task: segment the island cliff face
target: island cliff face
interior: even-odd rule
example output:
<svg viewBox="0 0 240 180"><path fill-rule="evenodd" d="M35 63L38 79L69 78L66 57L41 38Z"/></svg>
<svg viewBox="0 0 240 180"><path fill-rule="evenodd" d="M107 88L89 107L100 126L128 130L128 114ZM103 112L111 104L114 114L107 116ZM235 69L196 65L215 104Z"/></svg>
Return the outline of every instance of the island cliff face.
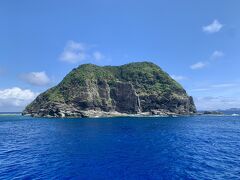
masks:
<svg viewBox="0 0 240 180"><path fill-rule="evenodd" d="M73 70L56 86L39 95L31 104L26 107L22 114L37 117L88 117L111 116L117 116L134 114L151 115L186 115L195 113L196 109L192 97L188 95L181 85L174 80L158 66L149 62L137 62L119 66L104 66L102 67L91 64L84 64Z"/></svg>

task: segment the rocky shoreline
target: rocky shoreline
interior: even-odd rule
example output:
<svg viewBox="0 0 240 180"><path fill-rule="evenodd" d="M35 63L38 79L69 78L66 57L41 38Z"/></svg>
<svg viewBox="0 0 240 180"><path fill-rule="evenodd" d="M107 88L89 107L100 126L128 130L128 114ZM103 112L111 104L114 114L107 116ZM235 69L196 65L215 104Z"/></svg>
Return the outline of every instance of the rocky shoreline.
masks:
<svg viewBox="0 0 240 180"><path fill-rule="evenodd" d="M66 116L65 115L57 116L59 115L54 116L48 115L41 116L38 114L21 114L24 116L30 116L36 118L106 118L123 117L173 117L186 116L190 116L188 115L190 114L186 115L181 114L183 115L173 113L157 114L146 113L130 114L115 112L107 112L95 111L92 110L88 111L82 112L78 114L74 114ZM196 114L191 114L194 115Z"/></svg>
<svg viewBox="0 0 240 180"><path fill-rule="evenodd" d="M70 109L68 108L64 110L66 111L61 110L62 105L59 104L60 109L58 108L51 108L49 113L49 109L42 109L38 112L29 113L24 111L22 113L23 116L39 117L54 118L90 118L109 117L143 117L152 116L165 117L180 116L189 115L193 115L196 113L186 114L179 114L167 111L161 110L153 110L149 112L140 112L132 114L127 113L123 113L115 111L111 111L107 112L99 110L87 110L83 111L75 109L76 108Z"/></svg>

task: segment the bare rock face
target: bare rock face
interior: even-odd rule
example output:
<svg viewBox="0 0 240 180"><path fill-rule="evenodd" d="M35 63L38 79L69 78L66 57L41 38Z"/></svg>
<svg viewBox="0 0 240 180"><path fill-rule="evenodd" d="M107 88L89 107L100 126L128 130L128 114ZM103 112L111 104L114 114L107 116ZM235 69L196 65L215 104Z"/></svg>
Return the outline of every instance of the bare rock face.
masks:
<svg viewBox="0 0 240 180"><path fill-rule="evenodd" d="M104 116L108 117L134 114L163 115L183 115L192 114L196 112L196 109L192 97L188 96L185 90L165 72L155 64L147 62L142 62L140 63L132 63L121 66L110 66L100 67L95 65L89 64L82 65L70 72L63 80L60 84L39 95L31 104L26 107L22 114L38 117L95 117Z"/></svg>
<svg viewBox="0 0 240 180"><path fill-rule="evenodd" d="M140 112L140 105L139 98L132 84L130 83L117 82L111 89L111 93L110 95L112 100L115 107L114 109L119 112L124 113L136 113Z"/></svg>

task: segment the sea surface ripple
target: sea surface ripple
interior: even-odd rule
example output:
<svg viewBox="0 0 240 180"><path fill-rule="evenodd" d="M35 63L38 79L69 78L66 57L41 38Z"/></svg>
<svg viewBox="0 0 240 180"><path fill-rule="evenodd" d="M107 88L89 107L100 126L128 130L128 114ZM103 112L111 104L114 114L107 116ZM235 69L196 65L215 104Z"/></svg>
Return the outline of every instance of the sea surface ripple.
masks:
<svg viewBox="0 0 240 180"><path fill-rule="evenodd" d="M185 117L159 118L108 118L86 119L58 119L36 118L17 116L0 116L0 179L110 179L240 179L240 117L215 117L205 116Z"/></svg>

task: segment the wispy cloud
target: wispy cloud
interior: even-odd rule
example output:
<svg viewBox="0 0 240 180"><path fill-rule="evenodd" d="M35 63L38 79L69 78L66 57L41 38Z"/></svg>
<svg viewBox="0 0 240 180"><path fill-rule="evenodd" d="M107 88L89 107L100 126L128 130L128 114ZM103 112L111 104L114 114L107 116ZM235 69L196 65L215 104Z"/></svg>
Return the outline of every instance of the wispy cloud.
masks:
<svg viewBox="0 0 240 180"><path fill-rule="evenodd" d="M20 76L22 80L32 85L39 86L44 86L49 84L51 80L50 79L47 74L43 71L41 72L32 72L24 74L23 74Z"/></svg>
<svg viewBox="0 0 240 180"><path fill-rule="evenodd" d="M105 57L101 52L97 51L95 51L94 53L93 51L93 56L96 61L99 61L104 59Z"/></svg>
<svg viewBox="0 0 240 180"><path fill-rule="evenodd" d="M236 83L222 83L218 84L214 84L203 87L200 87L189 90L192 92L209 91L216 91L216 89L226 90L228 89L232 89L233 87L237 87L238 90L240 88L240 84Z"/></svg>
<svg viewBox="0 0 240 180"><path fill-rule="evenodd" d="M216 18L212 23L206 26L204 26L202 27L203 31L207 33L212 33L210 34L218 32L223 28L223 24L221 24Z"/></svg>
<svg viewBox="0 0 240 180"><path fill-rule="evenodd" d="M207 64L207 63L202 62L198 62L194 64L189 67L193 70L200 69L204 68Z"/></svg>
<svg viewBox="0 0 240 180"><path fill-rule="evenodd" d="M86 51L87 49L86 45L82 43L80 43L73 41L68 41L65 47L63 52L62 52L60 56L60 60L71 63L75 63L86 60L89 56Z"/></svg>
<svg viewBox="0 0 240 180"><path fill-rule="evenodd" d="M217 50L215 50L210 56L207 61L203 62L201 61L191 65L190 67L192 70L201 69L205 67L211 63L210 59L211 60L216 60L221 58L224 57L225 54L221 51Z"/></svg>
<svg viewBox="0 0 240 180"><path fill-rule="evenodd" d="M236 107L239 108L240 106L240 97L239 99L238 95L240 92L240 84L236 82L237 83L225 83L213 84L203 87L199 87L191 89L189 91L195 98L195 103L198 109L201 110L210 110L223 109Z"/></svg>
<svg viewBox="0 0 240 180"><path fill-rule="evenodd" d="M174 80L179 81L187 79L187 77L179 75L171 75L171 76Z"/></svg>
<svg viewBox="0 0 240 180"><path fill-rule="evenodd" d="M207 96L205 97L196 97L195 96L194 101L199 111L200 110L214 110L223 109L236 108L240 108L240 98L233 97L215 96Z"/></svg>
<svg viewBox="0 0 240 180"><path fill-rule="evenodd" d="M62 61L64 61L70 63L77 63L87 61L99 61L104 59L106 57L99 51L93 51L93 46L85 44L80 42L76 42L71 40L72 41L68 41L63 51L60 55L59 59Z"/></svg>
<svg viewBox="0 0 240 180"><path fill-rule="evenodd" d="M212 54L210 58L212 60L214 60L222 58L224 55L225 54L221 51L215 50Z"/></svg>
<svg viewBox="0 0 240 180"><path fill-rule="evenodd" d="M238 84L234 83L225 83L221 84L216 84L210 86L213 88L225 88L238 86Z"/></svg>
<svg viewBox="0 0 240 180"><path fill-rule="evenodd" d="M33 92L29 89L22 89L18 87L14 87L12 88L11 88L0 90L0 107L10 107L14 108L15 107L22 107L22 108L32 101L38 94Z"/></svg>
<svg viewBox="0 0 240 180"><path fill-rule="evenodd" d="M208 88L198 88L190 90L192 92L199 92L211 90Z"/></svg>

